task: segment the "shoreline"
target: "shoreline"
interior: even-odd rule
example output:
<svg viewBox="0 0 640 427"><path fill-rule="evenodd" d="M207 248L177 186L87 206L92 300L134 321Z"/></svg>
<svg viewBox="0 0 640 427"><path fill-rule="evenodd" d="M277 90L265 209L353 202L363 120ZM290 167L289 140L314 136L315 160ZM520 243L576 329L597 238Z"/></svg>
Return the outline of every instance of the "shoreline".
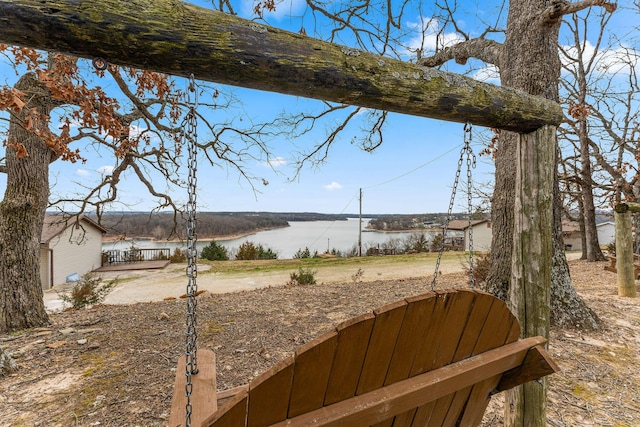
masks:
<svg viewBox="0 0 640 427"><path fill-rule="evenodd" d="M365 227L362 232L369 232L392 233L412 233L435 232L442 232L442 228L422 228L414 229L392 230L382 230L373 228L369 228Z"/></svg>
<svg viewBox="0 0 640 427"><path fill-rule="evenodd" d="M129 242L136 240L141 240L153 242L158 242L177 243L185 241L187 239L172 238L174 239L157 239L151 236L133 236L129 237L122 235L112 235L108 236L103 236L102 243ZM273 230L287 227L274 227L272 228L265 228L253 230L250 232L228 235L198 238L198 241L202 242L219 241L228 241L237 239L256 234L260 232Z"/></svg>

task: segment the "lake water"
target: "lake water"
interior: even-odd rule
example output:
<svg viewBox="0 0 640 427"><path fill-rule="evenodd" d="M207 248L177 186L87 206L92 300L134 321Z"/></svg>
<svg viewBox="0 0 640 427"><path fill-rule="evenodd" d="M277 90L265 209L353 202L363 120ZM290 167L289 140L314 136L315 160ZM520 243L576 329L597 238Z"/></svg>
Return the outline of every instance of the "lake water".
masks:
<svg viewBox="0 0 640 427"><path fill-rule="evenodd" d="M290 227L258 232L241 238L219 242L230 250L236 249L243 243L248 241L268 247L275 251L280 259L292 258L298 250L308 247L312 254L315 250L321 253L334 248L342 252L346 252L357 246L358 238L359 221L356 217L343 221L289 221ZM126 241L103 243L103 250L128 249L132 243L138 248L171 248L172 252L174 248L186 248L186 242L168 242L137 239ZM413 233L400 232L388 233L369 231L362 231L362 241L363 253L368 248L386 242L390 239L395 238L403 239ZM209 243L201 240L198 244L199 251ZM362 226L368 225L369 219L363 219Z"/></svg>

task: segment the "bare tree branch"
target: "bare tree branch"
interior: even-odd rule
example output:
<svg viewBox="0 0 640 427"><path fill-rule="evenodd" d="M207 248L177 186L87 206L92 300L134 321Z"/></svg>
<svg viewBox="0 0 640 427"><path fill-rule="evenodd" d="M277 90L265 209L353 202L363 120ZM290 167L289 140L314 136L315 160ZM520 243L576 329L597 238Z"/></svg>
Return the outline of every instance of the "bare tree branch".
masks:
<svg viewBox="0 0 640 427"><path fill-rule="evenodd" d="M502 46L500 43L486 39L469 39L461 42L453 46L445 48L432 56L423 58L418 64L430 67L435 67L443 64L448 61L453 59L459 64L465 64L469 58L475 58L496 66L502 68Z"/></svg>
<svg viewBox="0 0 640 427"><path fill-rule="evenodd" d="M577 2L568 2L555 0L552 5L547 8L544 12L543 15L546 22L552 24L558 22L565 15L575 13L594 6L602 6L607 12L612 13L617 9L617 3L609 2L605 0L585 0Z"/></svg>

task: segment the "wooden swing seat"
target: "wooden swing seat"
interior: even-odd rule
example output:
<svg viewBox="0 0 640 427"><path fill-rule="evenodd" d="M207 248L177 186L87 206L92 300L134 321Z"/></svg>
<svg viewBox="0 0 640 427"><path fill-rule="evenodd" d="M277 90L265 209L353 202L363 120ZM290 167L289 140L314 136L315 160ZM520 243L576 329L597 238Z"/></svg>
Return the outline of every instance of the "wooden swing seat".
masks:
<svg viewBox="0 0 640 427"><path fill-rule="evenodd" d="M455 426L475 426L480 423L491 395L555 372L559 369L544 351L544 337L520 339L520 326L504 302L488 294L472 290L457 290L444 292L431 292L394 303L342 323L333 330L302 346L291 356L254 379L246 386L216 394L214 352L200 350L198 356L200 371L193 383L191 426L197 426ZM169 427L185 426L184 360L183 356L178 368ZM218 398L229 398L218 407Z"/></svg>

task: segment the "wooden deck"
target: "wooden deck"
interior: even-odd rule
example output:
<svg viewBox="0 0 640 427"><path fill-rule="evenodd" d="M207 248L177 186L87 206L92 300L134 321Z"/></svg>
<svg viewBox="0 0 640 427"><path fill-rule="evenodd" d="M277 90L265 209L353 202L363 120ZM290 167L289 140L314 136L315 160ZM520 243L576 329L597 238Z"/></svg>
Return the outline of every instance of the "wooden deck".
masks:
<svg viewBox="0 0 640 427"><path fill-rule="evenodd" d="M125 263L103 266L93 271L97 272L125 271L136 270L159 269L165 268L171 262L168 260L155 260L153 261L145 261L130 263Z"/></svg>

